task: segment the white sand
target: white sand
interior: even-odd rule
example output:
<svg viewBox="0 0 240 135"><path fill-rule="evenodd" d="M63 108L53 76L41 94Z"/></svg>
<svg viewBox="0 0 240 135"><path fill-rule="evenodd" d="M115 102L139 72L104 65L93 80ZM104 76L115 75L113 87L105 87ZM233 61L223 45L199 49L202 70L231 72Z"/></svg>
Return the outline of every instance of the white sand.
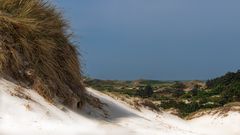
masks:
<svg viewBox="0 0 240 135"><path fill-rule="evenodd" d="M13 96L11 96L10 91L14 91L17 86L12 83L2 79L0 79L0 135L114 135L188 135L240 135L240 114L233 112L229 113L229 116L223 118L215 116L204 116L190 121L186 121L172 115L165 113L156 113L143 108L141 112L134 109L128 105L120 101L118 101L106 95L92 89L88 88L88 92L97 97L103 102L107 104L105 108L108 112L109 117L105 118L97 114L101 114L99 110L87 107L82 112L78 113L69 110L63 111L57 107L47 102L33 90L24 89L24 92L31 97L34 101L30 101ZM93 116L88 116L85 114L90 114Z"/></svg>

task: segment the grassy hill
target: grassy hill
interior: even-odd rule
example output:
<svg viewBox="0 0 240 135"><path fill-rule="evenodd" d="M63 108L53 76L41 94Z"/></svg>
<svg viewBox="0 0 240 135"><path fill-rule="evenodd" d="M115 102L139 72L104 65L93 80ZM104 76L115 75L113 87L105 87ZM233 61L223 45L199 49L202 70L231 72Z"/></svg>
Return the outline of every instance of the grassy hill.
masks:
<svg viewBox="0 0 240 135"><path fill-rule="evenodd" d="M151 107L156 110L160 110L163 109L171 112L183 117L189 116L191 114L203 109L209 109L221 107L229 103L234 102L240 102L240 71L233 73L228 73L221 77L215 79L209 80L206 83L202 81L167 81L147 80L125 81L104 80L90 79L85 80L86 85L94 88L105 93L108 93L121 99L135 106L142 105L146 105L147 100L147 105Z"/></svg>

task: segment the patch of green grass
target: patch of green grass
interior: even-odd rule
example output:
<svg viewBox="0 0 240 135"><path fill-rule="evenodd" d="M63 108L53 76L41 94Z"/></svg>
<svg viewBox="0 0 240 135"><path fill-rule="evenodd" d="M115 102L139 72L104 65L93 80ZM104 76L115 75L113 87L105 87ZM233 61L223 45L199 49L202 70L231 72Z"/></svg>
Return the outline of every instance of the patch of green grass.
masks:
<svg viewBox="0 0 240 135"><path fill-rule="evenodd" d="M187 86L184 84L189 82L176 82L148 80L127 81L109 81L97 80L93 80L95 79L86 81L86 84L100 91L103 91L113 93L117 95L121 95L129 97L136 97L150 100L151 101L158 101L162 104L155 104L159 108L168 109L173 108L178 110L180 117L185 117L192 113L196 112L202 109L206 109L220 107L230 102L236 101L240 101L238 98L238 94L240 89L240 83L235 82L228 86L222 85L218 85L215 87L208 88L204 88L198 87L198 84L196 84L196 87L194 86L191 91L183 91ZM141 92L139 93L145 86L150 86L153 90L153 94L146 96L141 95ZM137 81L137 86L136 84Z"/></svg>

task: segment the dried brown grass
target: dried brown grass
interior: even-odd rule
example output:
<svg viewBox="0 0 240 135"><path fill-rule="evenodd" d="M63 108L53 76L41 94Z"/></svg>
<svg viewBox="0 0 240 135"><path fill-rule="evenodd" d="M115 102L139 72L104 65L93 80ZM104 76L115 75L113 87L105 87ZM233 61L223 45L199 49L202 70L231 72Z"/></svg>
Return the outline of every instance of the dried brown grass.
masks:
<svg viewBox="0 0 240 135"><path fill-rule="evenodd" d="M143 106L148 107L151 109L156 111L159 112L160 110L153 102L147 99L144 99L141 103Z"/></svg>
<svg viewBox="0 0 240 135"><path fill-rule="evenodd" d="M10 91L11 96L13 96L23 99L30 101L34 101L30 96L29 94L25 93L24 89L20 86L16 86L13 91Z"/></svg>
<svg viewBox="0 0 240 135"><path fill-rule="evenodd" d="M190 120L201 117L205 115L213 115L211 116L217 115L219 117L227 117L229 112L240 112L240 102L231 102L233 103L229 103L221 107L210 109L203 109L193 113L186 117L185 118L185 119Z"/></svg>
<svg viewBox="0 0 240 135"><path fill-rule="evenodd" d="M78 104L83 105L85 100L84 98L85 92L82 81L80 65L78 58L78 52L75 46L70 41L71 35L67 32L68 28L68 25L59 12L55 10L55 8L48 3L41 0L0 0L0 72L2 77L10 77L34 89L47 100L53 102L57 99L61 99L62 102L70 106Z"/></svg>

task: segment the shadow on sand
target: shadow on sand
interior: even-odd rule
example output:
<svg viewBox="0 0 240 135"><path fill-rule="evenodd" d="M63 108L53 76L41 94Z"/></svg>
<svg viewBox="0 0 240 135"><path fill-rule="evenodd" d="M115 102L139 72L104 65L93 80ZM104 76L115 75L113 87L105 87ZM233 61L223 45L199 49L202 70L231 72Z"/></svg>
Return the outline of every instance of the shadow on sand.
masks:
<svg viewBox="0 0 240 135"><path fill-rule="evenodd" d="M88 104L83 107L82 110L78 110L77 113L91 119L96 119L100 120L109 121L113 122L123 118L130 117L132 117L141 118L146 119L142 117L133 112L130 107L128 107L125 105L104 94L92 89L87 89L88 92L93 96L99 99L103 104L103 109L94 108L94 107Z"/></svg>

